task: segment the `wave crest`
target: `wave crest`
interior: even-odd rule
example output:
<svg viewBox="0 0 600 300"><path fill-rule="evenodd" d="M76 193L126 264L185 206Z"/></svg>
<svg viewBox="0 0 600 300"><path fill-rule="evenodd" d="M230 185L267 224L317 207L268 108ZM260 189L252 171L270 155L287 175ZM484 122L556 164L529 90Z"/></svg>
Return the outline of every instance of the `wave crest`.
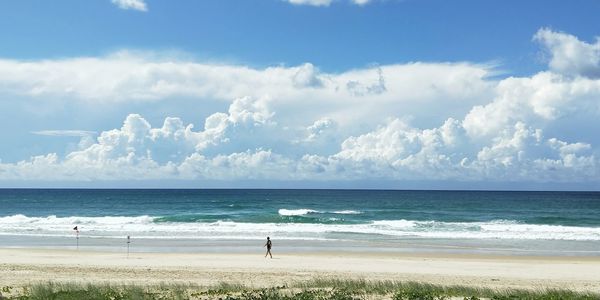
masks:
<svg viewBox="0 0 600 300"><path fill-rule="evenodd" d="M278 214L282 216L300 216L310 214L340 214L353 215L362 214L362 212L354 210L350 210L328 211L320 211L311 209L303 208L301 209L280 209L278 210Z"/></svg>
<svg viewBox="0 0 600 300"><path fill-rule="evenodd" d="M331 213L338 214L349 214L351 215L362 214L362 212L353 210L342 210L340 211L334 211Z"/></svg>
<svg viewBox="0 0 600 300"><path fill-rule="evenodd" d="M511 220L495 220L484 222L455 222L400 220L380 220L362 223L344 224L291 222L285 223L263 223L239 222L228 220L200 222L176 222L160 221L160 217L142 216L117 216L87 217L81 216L59 217L53 215L45 217L30 217L20 214L11 216L0 217L0 235L45 236L73 236L72 227L78 225L82 236L115 238L130 235L139 237L158 238L179 238L202 239L227 238L235 239L240 237L261 239L268 235L289 239L371 239L374 235L400 239L404 237L456 239L496 239L600 241L600 227L584 227L553 225L526 224ZM298 216L318 212L308 209L299 209L295 210L280 210L280 215Z"/></svg>
<svg viewBox="0 0 600 300"><path fill-rule="evenodd" d="M309 214L314 213L318 213L320 212L315 210L309 209L279 209L278 212L279 215L286 216L300 216Z"/></svg>

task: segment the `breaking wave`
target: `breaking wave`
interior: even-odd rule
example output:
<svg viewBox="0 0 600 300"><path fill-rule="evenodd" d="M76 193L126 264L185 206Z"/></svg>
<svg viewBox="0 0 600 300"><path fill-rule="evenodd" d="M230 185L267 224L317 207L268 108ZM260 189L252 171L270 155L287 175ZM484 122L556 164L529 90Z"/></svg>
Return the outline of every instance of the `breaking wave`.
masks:
<svg viewBox="0 0 600 300"><path fill-rule="evenodd" d="M166 217L140 216L114 216L92 217L75 216L65 217L50 216L44 217L30 217L19 214L10 216L0 217L0 235L53 236L73 236L73 226L77 225L82 236L99 237L120 237L128 235L150 238L231 239L261 239L268 234L283 239L310 239L314 240L333 239L370 239L375 236L400 239L404 237L456 239L499 239L600 241L600 227L585 227L554 225L526 224L511 220L497 220L486 222L454 222L399 220L379 220L355 224L300 223L296 222L280 223L237 222L224 220L212 221L175 222ZM300 209L292 210L280 209L279 214L283 216L300 216L319 212L309 209ZM340 211L339 214L351 214L350 211Z"/></svg>

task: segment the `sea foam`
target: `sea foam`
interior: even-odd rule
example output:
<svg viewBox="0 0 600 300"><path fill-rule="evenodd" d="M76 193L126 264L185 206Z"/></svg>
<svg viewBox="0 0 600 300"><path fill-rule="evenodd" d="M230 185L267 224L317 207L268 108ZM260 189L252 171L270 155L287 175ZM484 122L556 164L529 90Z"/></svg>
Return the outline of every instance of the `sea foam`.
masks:
<svg viewBox="0 0 600 300"><path fill-rule="evenodd" d="M368 240L378 237L402 239L406 237L419 238L470 239L554 240L600 241L600 228L596 227L526 224L511 220L495 220L487 222L452 222L401 220L382 220L353 224L293 223L259 223L226 221L206 222L158 222L159 217L145 216L114 216L92 217L77 216L63 217L52 216L42 217L29 217L20 214L11 216L0 217L0 235L49 236L73 236L72 228L77 225L82 236L97 237L120 237L128 235L149 238L234 239L259 239L269 235L284 239L322 240L327 239L351 239ZM310 210L292 210L293 215L309 214Z"/></svg>
<svg viewBox="0 0 600 300"><path fill-rule="evenodd" d="M362 214L362 212L353 210L342 210L340 211L334 211L331 213L338 214L349 214L351 215Z"/></svg>
<svg viewBox="0 0 600 300"><path fill-rule="evenodd" d="M312 213L318 213L318 211L309 209L279 209L278 212L279 215L286 216L299 216L306 215Z"/></svg>
<svg viewBox="0 0 600 300"><path fill-rule="evenodd" d="M354 210L349 210L327 211L320 211L311 209L303 208L301 209L280 209L278 210L278 214L282 216L301 216L311 214L338 214L355 215L362 214L362 212Z"/></svg>

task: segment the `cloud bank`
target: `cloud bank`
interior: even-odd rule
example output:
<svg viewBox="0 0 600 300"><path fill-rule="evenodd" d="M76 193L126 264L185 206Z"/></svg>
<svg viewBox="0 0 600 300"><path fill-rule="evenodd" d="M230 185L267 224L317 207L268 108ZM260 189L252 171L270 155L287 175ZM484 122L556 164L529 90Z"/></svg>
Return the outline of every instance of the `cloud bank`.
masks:
<svg viewBox="0 0 600 300"><path fill-rule="evenodd" d="M541 28L534 37L548 56L548 70L526 77L497 78L494 66L469 63L413 63L367 67L339 73L325 73L312 64L288 67L282 66L259 69L233 65L207 64L121 52L105 57L39 61L0 60L0 95L16 95L31 101L55 101L62 104L77 103L93 107L106 105L117 106L132 102L154 105L182 97L190 98L190 110L212 100L225 105L226 109L211 112L196 124L191 124L176 116L166 117L162 124L152 124L143 116L131 112L117 128L100 132L95 140L80 143L79 148L63 156L49 153L14 162L0 162L0 180L181 180L269 180L273 181L428 180L471 182L597 182L600 178L599 158L600 91L598 42L591 44L564 33Z"/></svg>

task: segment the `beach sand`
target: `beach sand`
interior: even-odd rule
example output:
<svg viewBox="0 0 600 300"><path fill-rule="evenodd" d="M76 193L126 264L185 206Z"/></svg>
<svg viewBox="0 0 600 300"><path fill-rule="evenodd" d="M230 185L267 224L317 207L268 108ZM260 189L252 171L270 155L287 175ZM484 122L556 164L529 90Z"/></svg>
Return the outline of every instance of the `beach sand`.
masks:
<svg viewBox="0 0 600 300"><path fill-rule="evenodd" d="M413 281L446 285L464 285L474 287L539 289L544 288L556 288L600 292L600 257L497 256L468 254L325 252L317 253L274 253L274 259L265 259L260 252L243 254L235 253L220 254L210 253L131 253L128 259L125 253L66 250L27 249L0 249L0 286L20 286L32 283L50 281L71 282L155 284L164 283L191 283L201 285L213 285L221 282L240 283L254 287L266 287L319 278Z"/></svg>

